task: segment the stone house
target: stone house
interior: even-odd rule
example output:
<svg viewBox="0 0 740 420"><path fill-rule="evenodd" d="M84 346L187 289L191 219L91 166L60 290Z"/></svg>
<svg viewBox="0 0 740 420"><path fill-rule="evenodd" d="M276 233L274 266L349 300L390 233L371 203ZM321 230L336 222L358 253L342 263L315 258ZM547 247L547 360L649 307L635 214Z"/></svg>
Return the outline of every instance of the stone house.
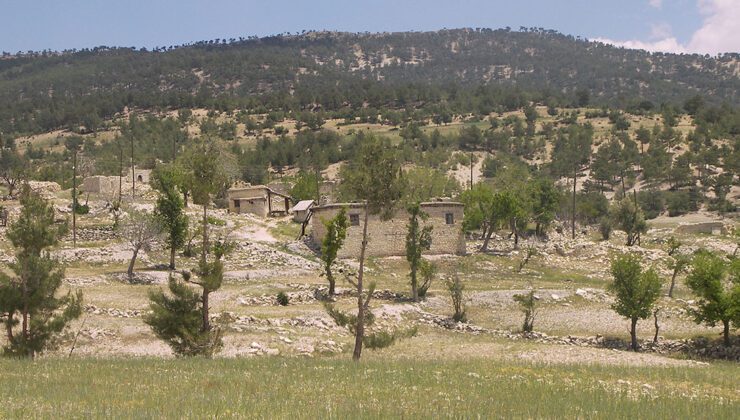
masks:
<svg viewBox="0 0 740 420"><path fill-rule="evenodd" d="M81 190L87 193L111 194L118 191L119 185L119 177L115 176L92 176L84 178Z"/></svg>
<svg viewBox="0 0 740 420"><path fill-rule="evenodd" d="M141 169L137 167L134 167L133 176L132 173L131 168L129 168L127 175L124 179L130 182L133 178L134 175L137 183L149 184L152 170L145 169Z"/></svg>
<svg viewBox="0 0 740 420"><path fill-rule="evenodd" d="M290 209L293 215L293 219L295 222L302 223L306 222L308 220L311 210L314 206L315 202L314 200L302 200L297 203L292 209Z"/></svg>
<svg viewBox="0 0 740 420"><path fill-rule="evenodd" d="M464 255L466 251L466 244L462 226L464 205L458 202L441 201L421 203L420 208L429 216L422 224L432 226L432 247L424 254L449 254ZM339 212L341 208L345 206L350 221L344 245L339 251L339 258L359 257L362 238L362 222L364 218L364 209L362 203L350 203L348 204L329 204L312 208L311 224L312 228L311 236L312 240L316 245L320 245L326 233L326 228L323 222L332 218ZM366 252L368 256L405 256L405 241L409 216L406 211L398 210L390 220L383 221L376 215L370 215L368 221L368 232L369 240Z"/></svg>
<svg viewBox="0 0 740 420"><path fill-rule="evenodd" d="M248 213L263 217L281 215L285 215L289 214L291 198L287 195L275 191L264 185L259 185L253 186L245 184L236 184L227 191L228 205L229 212L239 214Z"/></svg>

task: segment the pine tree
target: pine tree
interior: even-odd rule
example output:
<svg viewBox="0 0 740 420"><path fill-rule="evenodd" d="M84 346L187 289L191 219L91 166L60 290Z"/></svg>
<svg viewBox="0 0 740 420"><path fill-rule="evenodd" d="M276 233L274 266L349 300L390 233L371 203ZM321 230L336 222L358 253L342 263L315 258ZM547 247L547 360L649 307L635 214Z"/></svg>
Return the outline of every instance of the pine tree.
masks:
<svg viewBox="0 0 740 420"><path fill-rule="evenodd" d="M198 355L211 357L222 348L221 331L210 324L210 311L209 300L210 294L220 289L223 281L224 267L222 257L233 249L232 244L216 240L212 248L213 262L203 258L194 272L196 279L188 272L183 273L183 281L178 281L171 275L168 286L171 297L161 290L151 292L150 297L152 313L145 317L145 323L151 326L156 335L167 342L176 354L182 356L193 356ZM200 294L187 285L192 284L201 288Z"/></svg>
<svg viewBox="0 0 740 420"><path fill-rule="evenodd" d="M430 249L432 242L432 226L427 226L421 227L420 221L425 221L428 215L420 209L420 205L418 202L409 206L408 211L410 215L407 227L406 246L406 258L410 267L410 281L413 301L419 301L418 278L418 271L423 263L422 256L422 252Z"/></svg>
<svg viewBox="0 0 740 420"><path fill-rule="evenodd" d="M144 317L144 322L151 327L155 335L169 344L175 354L179 356L188 356L203 355L209 358L219 349L220 336L209 331L203 332L201 297L197 291L171 276L168 285L170 295L165 294L162 290L151 291L149 295L151 302L150 307L152 312Z"/></svg>
<svg viewBox="0 0 740 420"><path fill-rule="evenodd" d="M363 230L359 259L359 268L356 280L347 279L357 289L357 315L352 317L354 324L355 345L352 359L356 361L360 359L365 338L365 328L369 319L369 305L374 287L372 282L366 292L364 282L364 270L367 246L369 240L368 223L370 215L378 215L382 221L392 217L395 205L402 195L403 185L399 176L401 169L395 152L388 139L369 136L358 136L357 141L361 143L360 149L356 156L345 168L342 175L344 180L342 186L344 195L363 202ZM330 307L330 314L334 313ZM334 319L339 320L341 316Z"/></svg>
<svg viewBox="0 0 740 420"><path fill-rule="evenodd" d="M156 181L154 184L160 192L155 208L155 213L160 220L167 235L166 242L170 250L170 260L169 269L175 270L175 256L177 250L185 245L188 228L188 218L184 211L184 202L176 184L176 177L173 171L165 169L156 171L154 177Z"/></svg>
<svg viewBox="0 0 740 420"><path fill-rule="evenodd" d="M332 267L337 258L338 251L342 246L346 237L346 233L348 225L346 210L344 206L335 217L329 220L324 222L327 231L322 242L321 257L324 267L324 272L329 283L329 288L328 295L332 297L335 293L335 279L333 273Z"/></svg>
<svg viewBox="0 0 740 420"><path fill-rule="evenodd" d="M4 350L5 354L18 357L32 357L53 345L51 340L65 329L70 321L79 317L81 313L82 293L78 292L74 294L70 291L60 296L58 291L64 277L64 271L57 261L49 257L49 248L57 245L67 229L67 224L54 226L54 210L52 205L34 192L26 185L23 189L20 200L22 207L20 218L8 229L7 236L15 250L15 262L8 265L15 276L10 276L0 271L0 314L5 325L8 343Z"/></svg>

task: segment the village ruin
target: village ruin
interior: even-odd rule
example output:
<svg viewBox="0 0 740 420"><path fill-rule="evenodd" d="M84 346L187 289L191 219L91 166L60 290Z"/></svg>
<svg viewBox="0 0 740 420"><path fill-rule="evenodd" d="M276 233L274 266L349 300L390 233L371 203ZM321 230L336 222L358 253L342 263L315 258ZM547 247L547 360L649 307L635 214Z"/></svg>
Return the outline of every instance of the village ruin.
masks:
<svg viewBox="0 0 740 420"><path fill-rule="evenodd" d="M446 201L420 203L420 209L429 216L423 223L433 227L431 249L424 254L432 255L449 254L464 255L466 251L466 242L462 227L464 205L458 202ZM359 255L362 239L362 221L364 217L364 208L362 203L336 203L312 208L311 224L312 228L311 239L316 245L320 245L326 233L325 221L334 217L342 208L346 208L350 221L344 245L340 250L338 256L342 258L355 257ZM376 215L368 215L368 233L372 239L368 243L366 252L368 256L382 257L387 256L400 256L405 255L405 237L407 233L408 215L406 211L397 211L390 220L382 220Z"/></svg>

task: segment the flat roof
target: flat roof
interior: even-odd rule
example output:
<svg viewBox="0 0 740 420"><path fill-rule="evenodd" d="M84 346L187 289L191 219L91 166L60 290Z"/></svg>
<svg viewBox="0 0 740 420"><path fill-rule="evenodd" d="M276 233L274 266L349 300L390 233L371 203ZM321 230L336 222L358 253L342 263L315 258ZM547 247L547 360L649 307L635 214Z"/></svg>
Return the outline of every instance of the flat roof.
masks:
<svg viewBox="0 0 740 420"><path fill-rule="evenodd" d="M292 209L294 211L303 211L307 210L313 206L314 202L314 200L302 200L297 203Z"/></svg>
<svg viewBox="0 0 740 420"><path fill-rule="evenodd" d="M364 207L364 203L332 203L313 207L311 211L335 209L345 207L355 209L360 209ZM437 201L433 202L424 202L420 203L420 207L424 208L435 207L464 207L464 204L460 202L448 201Z"/></svg>

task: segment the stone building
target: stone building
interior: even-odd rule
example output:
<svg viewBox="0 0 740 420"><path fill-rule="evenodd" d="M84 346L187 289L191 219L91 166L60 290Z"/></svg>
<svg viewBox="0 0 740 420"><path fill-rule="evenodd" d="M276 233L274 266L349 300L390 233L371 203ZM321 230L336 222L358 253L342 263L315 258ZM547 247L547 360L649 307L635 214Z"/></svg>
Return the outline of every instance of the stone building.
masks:
<svg viewBox="0 0 740 420"><path fill-rule="evenodd" d="M130 167L127 174L127 176L123 178L130 182L135 175L136 183L149 184L152 170L145 169L141 169L137 167L134 167L134 171L133 175Z"/></svg>
<svg viewBox="0 0 740 420"><path fill-rule="evenodd" d="M249 213L262 217L281 215L285 215L289 214L291 198L284 194L275 191L264 185L253 186L245 184L236 184L227 191L229 212L238 214Z"/></svg>
<svg viewBox="0 0 740 420"><path fill-rule="evenodd" d="M294 222L303 223L308 220L311 210L315 204L315 200L302 200L297 203L291 210Z"/></svg>
<svg viewBox="0 0 740 420"><path fill-rule="evenodd" d="M111 194L118 192L119 186L119 177L115 176L92 176L84 178L81 190L87 193Z"/></svg>
<svg viewBox="0 0 740 420"><path fill-rule="evenodd" d="M424 254L450 254L463 255L466 251L465 237L462 228L464 206L462 203L441 201L421 203L420 208L429 216L422 224L433 226L432 237L432 247ZM364 219L363 205L357 202L349 204L330 204L312 208L311 224L312 228L311 237L315 244L320 245L326 233L326 228L323 222L332 218L339 212L342 207L346 207L348 216L350 221L345 242L339 253L339 258L359 257L362 238L362 223ZM369 240L366 252L368 256L398 256L405 255L405 241L409 216L407 212L402 210L396 212L390 220L383 221L376 215L370 215L368 221L368 232Z"/></svg>

